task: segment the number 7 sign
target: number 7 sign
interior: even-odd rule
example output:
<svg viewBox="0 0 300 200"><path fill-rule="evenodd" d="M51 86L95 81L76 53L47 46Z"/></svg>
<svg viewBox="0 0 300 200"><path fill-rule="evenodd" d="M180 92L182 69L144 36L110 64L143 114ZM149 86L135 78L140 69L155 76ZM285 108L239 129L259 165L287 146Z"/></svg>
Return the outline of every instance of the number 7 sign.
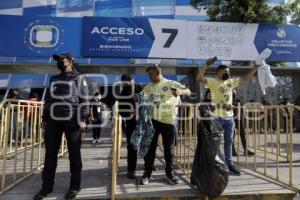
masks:
<svg viewBox="0 0 300 200"><path fill-rule="evenodd" d="M155 38L151 49L148 57L155 57L160 58L164 57L171 58L184 58L186 55L187 36L186 31L186 25L185 21L177 20L165 20L153 19L149 19L150 24Z"/></svg>
<svg viewBox="0 0 300 200"><path fill-rule="evenodd" d="M171 45L175 39L178 33L178 29L162 28L162 33L170 33L170 35L163 47L166 48L170 48Z"/></svg>

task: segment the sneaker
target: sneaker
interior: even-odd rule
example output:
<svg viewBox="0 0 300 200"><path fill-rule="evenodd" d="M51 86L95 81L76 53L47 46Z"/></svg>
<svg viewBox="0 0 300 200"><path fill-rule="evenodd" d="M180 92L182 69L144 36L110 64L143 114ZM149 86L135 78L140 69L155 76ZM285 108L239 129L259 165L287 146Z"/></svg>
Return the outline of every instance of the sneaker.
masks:
<svg viewBox="0 0 300 200"><path fill-rule="evenodd" d="M97 140L95 139L93 139L92 142L92 144L96 144Z"/></svg>
<svg viewBox="0 0 300 200"><path fill-rule="evenodd" d="M96 143L100 143L100 140L98 139L96 139Z"/></svg>
<svg viewBox="0 0 300 200"><path fill-rule="evenodd" d="M232 156L234 156L235 157L239 155L237 153L233 148L232 152Z"/></svg>
<svg viewBox="0 0 300 200"><path fill-rule="evenodd" d="M174 185L176 185L178 182L179 181L178 177L177 177L173 174L169 175L166 175L166 178L169 184Z"/></svg>
<svg viewBox="0 0 300 200"><path fill-rule="evenodd" d="M80 189L79 190L73 189L71 190L65 195L65 199L68 200L74 199L77 195L79 193Z"/></svg>
<svg viewBox="0 0 300 200"><path fill-rule="evenodd" d="M132 180L135 179L135 172L133 171L128 171L127 176L127 178Z"/></svg>
<svg viewBox="0 0 300 200"><path fill-rule="evenodd" d="M229 172L231 175L240 176L241 174L240 170L235 166L232 164L233 165L228 165Z"/></svg>
<svg viewBox="0 0 300 200"><path fill-rule="evenodd" d="M150 176L144 173L144 175L142 177L141 183L142 185L146 185L152 180L152 176L150 174Z"/></svg>
<svg viewBox="0 0 300 200"><path fill-rule="evenodd" d="M33 200L42 200L47 197L48 194L52 192L52 190L50 191L46 191L42 189L43 190L41 190L34 196Z"/></svg>
<svg viewBox="0 0 300 200"><path fill-rule="evenodd" d="M247 150L247 154L248 156L252 156L256 154L255 153L249 150ZM246 157L246 152L244 154Z"/></svg>

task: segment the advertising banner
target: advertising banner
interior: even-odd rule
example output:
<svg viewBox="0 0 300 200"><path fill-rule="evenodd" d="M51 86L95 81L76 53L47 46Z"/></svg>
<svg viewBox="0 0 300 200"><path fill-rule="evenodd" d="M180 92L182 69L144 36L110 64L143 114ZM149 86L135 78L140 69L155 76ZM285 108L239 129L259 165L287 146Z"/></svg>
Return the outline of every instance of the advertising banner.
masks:
<svg viewBox="0 0 300 200"><path fill-rule="evenodd" d="M204 22L198 22L179 20L153 19L143 18L120 18L84 17L83 22L82 56L91 56L145 58L172 58L195 59L206 59L210 57L216 56L221 60L255 60L256 58L263 49L268 48L272 50L272 54L268 60L271 61L300 61L300 27L292 25L281 26L277 25L254 24L232 23Z"/></svg>
<svg viewBox="0 0 300 200"><path fill-rule="evenodd" d="M82 55L87 56L123 57L148 58L146 57L159 58L163 57L170 58L186 58L186 47L185 49L186 34L185 21L167 20L140 18L105 18L101 17L97 18L93 17L86 17L83 19L82 46Z"/></svg>
<svg viewBox="0 0 300 200"><path fill-rule="evenodd" d="M271 61L286 61L293 62L300 61L300 27L292 25L281 26L277 25L253 24L231 23L201 22L187 22L188 36L188 54L187 58L193 59L197 58L202 59L206 59L213 56L217 56L221 60L255 60L259 53L260 53L266 48L272 49L272 53L268 60Z"/></svg>
<svg viewBox="0 0 300 200"><path fill-rule="evenodd" d="M208 22L200 22L180 20L141 18L91 17L76 18L20 16L9 16L1 15L0 20L1 31L0 34L0 56L15 57L48 57L55 53L68 51L76 57L82 57L143 58L206 59L210 57L217 56L219 60L243 60L241 61L253 60L266 48L272 49L272 53L268 60L271 61L279 61L300 62L300 27L295 25L290 25L282 26L278 25Z"/></svg>

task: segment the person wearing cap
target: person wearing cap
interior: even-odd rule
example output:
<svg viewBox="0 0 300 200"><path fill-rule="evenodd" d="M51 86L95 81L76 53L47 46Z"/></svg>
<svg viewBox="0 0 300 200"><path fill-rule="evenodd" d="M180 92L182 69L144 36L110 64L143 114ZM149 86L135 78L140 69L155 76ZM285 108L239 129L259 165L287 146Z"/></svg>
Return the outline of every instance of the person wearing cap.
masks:
<svg viewBox="0 0 300 200"><path fill-rule="evenodd" d="M129 179L133 179L135 178L135 174L137 162L137 151L136 151L131 143L131 137L137 125L136 114L136 102L135 95L141 92L141 88L139 85L135 84L134 80L131 76L127 74L123 74L121 77L122 86L122 90L119 95L118 99L119 103L119 112L122 117L122 126L126 136L127 142L127 178Z"/></svg>
<svg viewBox="0 0 300 200"><path fill-rule="evenodd" d="M74 199L80 190L81 182L81 175L82 165L80 147L81 149L81 130L87 127L85 123L89 113L88 97L88 89L86 80L78 73L74 71L75 61L72 55L68 53L64 53L59 55L53 55L53 59L57 62L57 66L60 71L60 73L51 77L50 82L50 93L45 100L45 104L42 119L42 126L45 130L44 134L45 148L45 157L44 168L42 174L42 181L43 181L41 190L34 196L34 200L40 200L45 198L53 190L55 174L57 165L57 158L62 138L64 132L67 142L70 164L71 177L69 190L65 196L65 199Z"/></svg>
<svg viewBox="0 0 300 200"><path fill-rule="evenodd" d="M191 91L181 84L175 81L169 80L163 77L160 66L158 64L154 64L146 69L151 82L143 88L143 92L145 92L147 101L151 106L151 113L152 121L155 132L151 142L150 146L146 155L144 158L145 163L144 172L142 179L142 184L147 184L151 181L152 177L153 165L155 160L157 144L160 133L162 136L164 151L164 156L166 164L165 170L166 176L168 182L173 185L178 183L178 179L174 173L174 168L173 164L174 152L173 152L175 143L176 131L177 130L175 126L176 122L176 116L177 110L176 106L178 102L178 96L184 95L191 96Z"/></svg>
<svg viewBox="0 0 300 200"><path fill-rule="evenodd" d="M225 65L219 65L216 70L217 74L217 78L207 78L203 76L208 67L213 64L213 58L211 58L206 61L206 65L200 70L196 78L197 81L203 84L207 85L211 92L212 116L216 118L217 122L223 127L224 131L224 151L226 163L232 175L241 175L240 171L234 164L232 160L232 151L233 135L235 126L233 108L233 90L241 84L243 84L250 80L253 77L257 70L261 65L255 64L253 68L247 73L241 77L231 78L230 73L229 67Z"/></svg>

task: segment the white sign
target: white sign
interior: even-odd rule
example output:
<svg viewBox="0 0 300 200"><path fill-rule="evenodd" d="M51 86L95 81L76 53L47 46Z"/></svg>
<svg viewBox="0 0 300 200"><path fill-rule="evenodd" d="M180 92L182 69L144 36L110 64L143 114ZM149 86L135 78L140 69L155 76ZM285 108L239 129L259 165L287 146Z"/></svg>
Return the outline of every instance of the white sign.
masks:
<svg viewBox="0 0 300 200"><path fill-rule="evenodd" d="M149 19L149 20L153 33L155 37L152 47L149 54L149 57L156 57L161 59L162 55L167 58L186 58L187 54L186 44L187 42L186 26L186 22L181 20L169 20L153 19Z"/></svg>
<svg viewBox="0 0 300 200"><path fill-rule="evenodd" d="M221 60L253 60L257 57L258 53L254 44L254 41L258 25L256 24L227 23L205 22L187 22L188 36L188 58L195 59L197 58L202 59L206 59L210 57L217 56Z"/></svg>

